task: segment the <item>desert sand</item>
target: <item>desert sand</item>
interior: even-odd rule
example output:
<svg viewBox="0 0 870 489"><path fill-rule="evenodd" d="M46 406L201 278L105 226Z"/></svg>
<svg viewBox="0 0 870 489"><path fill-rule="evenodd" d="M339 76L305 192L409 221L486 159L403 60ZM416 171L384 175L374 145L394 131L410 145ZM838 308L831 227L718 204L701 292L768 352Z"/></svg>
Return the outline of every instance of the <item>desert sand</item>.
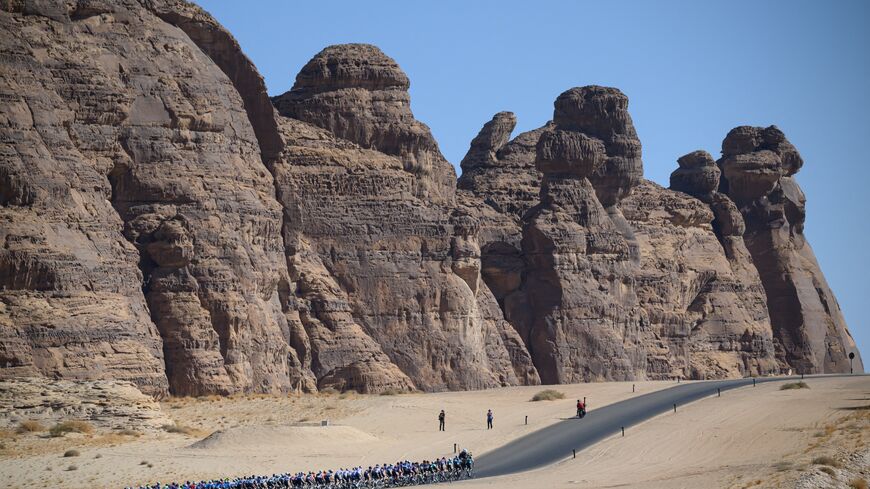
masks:
<svg viewBox="0 0 870 489"><path fill-rule="evenodd" d="M149 431L133 437L98 432L51 438L39 433L12 435L7 433L0 457L0 487L122 487L156 481L185 480L374 464L399 459L425 459L452 453L454 443L479 455L521 435L571 416L576 398L586 396L592 410L634 396L672 386L675 382L636 382L636 394L628 382L554 386L566 395L565 400L534 402L528 400L543 387L518 387L483 391L375 396L326 394L277 397L261 396L167 400L160 405L166 416L183 428L183 432ZM463 482L466 487L678 487L780 487L814 470L811 460L821 454L842 457L866 447L869 411L842 409L866 406L870 400L870 379L866 378L807 379L810 389L780 391L777 383L729 391L720 398L708 398L628 429L625 438L610 438L566 461L543 470L495 479ZM439 409L447 411L447 432L438 433L436 419ZM495 412L495 430L486 431L484 417L487 408ZM63 458L65 450L78 449L80 456ZM329 427L320 427L320 421L329 419Z"/></svg>
<svg viewBox="0 0 870 489"><path fill-rule="evenodd" d="M809 389L779 390L783 383L771 383L724 392L721 398L712 397L681 407L677 412L660 415L628 429L625 437L615 436L579 453L574 461L570 459L542 470L488 480L472 481L467 487L518 488L538 487L593 488L626 487L662 488L697 488L792 487L794 480L809 472L818 472L819 465L812 464L812 460L821 456L842 458L867 447L870 431L870 377L855 378L806 379ZM850 477L833 487L847 487Z"/></svg>

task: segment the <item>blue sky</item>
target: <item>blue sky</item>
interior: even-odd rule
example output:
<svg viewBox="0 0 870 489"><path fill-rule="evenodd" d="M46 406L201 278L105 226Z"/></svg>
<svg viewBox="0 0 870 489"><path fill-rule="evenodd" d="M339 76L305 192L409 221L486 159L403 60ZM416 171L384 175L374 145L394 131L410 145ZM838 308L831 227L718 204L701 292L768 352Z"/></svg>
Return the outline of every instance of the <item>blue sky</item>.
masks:
<svg viewBox="0 0 870 489"><path fill-rule="evenodd" d="M232 32L263 75L271 95L289 90L299 69L316 53L329 44L354 42L373 43L398 62L411 79L412 108L417 118L429 125L447 159L457 166L479 128L499 110L516 112L519 131L536 128L551 118L555 96L570 87L594 84L618 87L630 98L630 110L642 142L646 177L665 186L679 156L699 148L718 156L724 136L735 125L778 125L801 153L806 164L797 177L808 198L806 232L862 352L870 358L870 330L867 311L868 229L870 166L867 143L870 137L870 3L866 1L521 1L469 1L465 0L356 2L320 1L315 2L199 0L201 4Z"/></svg>

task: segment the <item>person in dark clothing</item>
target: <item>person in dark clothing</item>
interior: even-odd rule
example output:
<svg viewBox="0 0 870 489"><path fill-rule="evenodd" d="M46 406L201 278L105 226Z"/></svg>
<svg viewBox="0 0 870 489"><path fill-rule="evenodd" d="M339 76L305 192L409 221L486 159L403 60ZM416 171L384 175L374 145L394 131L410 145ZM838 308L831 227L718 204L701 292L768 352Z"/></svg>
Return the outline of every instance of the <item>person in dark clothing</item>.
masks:
<svg viewBox="0 0 870 489"><path fill-rule="evenodd" d="M488 410L487 415L487 429L492 429L493 427L493 414L491 410Z"/></svg>
<svg viewBox="0 0 870 489"><path fill-rule="evenodd" d="M445 426L445 411L441 410L438 417L439 421L439 431L446 431Z"/></svg>

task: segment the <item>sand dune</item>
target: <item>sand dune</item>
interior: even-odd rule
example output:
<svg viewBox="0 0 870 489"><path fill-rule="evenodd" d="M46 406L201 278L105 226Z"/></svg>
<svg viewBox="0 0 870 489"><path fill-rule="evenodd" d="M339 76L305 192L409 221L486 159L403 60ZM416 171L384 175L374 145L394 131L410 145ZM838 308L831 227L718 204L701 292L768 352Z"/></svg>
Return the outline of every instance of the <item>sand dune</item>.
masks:
<svg viewBox="0 0 870 489"><path fill-rule="evenodd" d="M332 425L324 427L317 425L310 426L248 426L216 431L205 438L190 445L189 449L212 450L231 450L248 449L259 450L260 446L280 447L282 445L292 446L337 443L344 444L377 443L379 439L354 427Z"/></svg>

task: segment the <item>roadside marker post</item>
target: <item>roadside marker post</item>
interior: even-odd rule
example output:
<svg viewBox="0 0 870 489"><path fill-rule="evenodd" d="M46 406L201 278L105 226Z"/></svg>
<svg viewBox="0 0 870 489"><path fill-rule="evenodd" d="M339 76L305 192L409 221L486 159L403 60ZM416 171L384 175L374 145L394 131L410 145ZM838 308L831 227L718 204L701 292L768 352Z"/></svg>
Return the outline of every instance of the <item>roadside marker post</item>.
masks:
<svg viewBox="0 0 870 489"><path fill-rule="evenodd" d="M721 397L721 389L719 388L717 388L717 397Z"/></svg>
<svg viewBox="0 0 870 489"><path fill-rule="evenodd" d="M633 384L632 387L632 391L634 394L635 390L635 384Z"/></svg>
<svg viewBox="0 0 870 489"><path fill-rule="evenodd" d="M573 457L575 460L576 458L576 449L572 449Z"/></svg>
<svg viewBox="0 0 870 489"><path fill-rule="evenodd" d="M674 413L676 413L677 407L677 405L675 404L673 404Z"/></svg>
<svg viewBox="0 0 870 489"><path fill-rule="evenodd" d="M458 444L454 443L454 453L458 452L457 451L457 445Z"/></svg>
<svg viewBox="0 0 870 489"><path fill-rule="evenodd" d="M753 387L757 386L756 385L756 380L755 378L751 379L753 380Z"/></svg>
<svg viewBox="0 0 870 489"><path fill-rule="evenodd" d="M621 427L622 435L624 438L625 434L625 428L623 427Z"/></svg>
<svg viewBox="0 0 870 489"><path fill-rule="evenodd" d="M525 419L525 425L528 425L528 417L526 414Z"/></svg>

